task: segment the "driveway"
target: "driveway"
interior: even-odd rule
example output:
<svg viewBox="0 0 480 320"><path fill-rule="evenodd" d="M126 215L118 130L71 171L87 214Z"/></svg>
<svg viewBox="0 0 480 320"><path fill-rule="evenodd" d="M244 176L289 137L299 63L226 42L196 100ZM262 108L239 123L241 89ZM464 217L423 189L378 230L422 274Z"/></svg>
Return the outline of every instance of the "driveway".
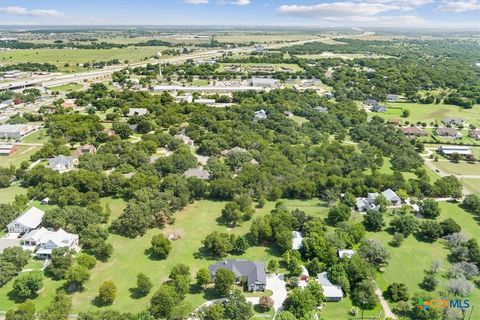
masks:
<svg viewBox="0 0 480 320"><path fill-rule="evenodd" d="M266 289L272 291L273 293L272 297L271 297L274 302L274 308L277 313L281 311L283 303L287 297L287 293L286 284L284 280L284 275L267 275L267 284Z"/></svg>

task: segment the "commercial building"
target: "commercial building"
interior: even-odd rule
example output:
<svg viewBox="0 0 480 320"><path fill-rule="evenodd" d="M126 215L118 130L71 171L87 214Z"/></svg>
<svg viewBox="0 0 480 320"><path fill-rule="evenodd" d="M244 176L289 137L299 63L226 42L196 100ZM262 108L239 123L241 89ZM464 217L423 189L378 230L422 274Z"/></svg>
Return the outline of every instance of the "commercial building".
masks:
<svg viewBox="0 0 480 320"><path fill-rule="evenodd" d="M0 138L7 139L18 139L36 130L37 126L34 124L8 124L4 125L0 125Z"/></svg>

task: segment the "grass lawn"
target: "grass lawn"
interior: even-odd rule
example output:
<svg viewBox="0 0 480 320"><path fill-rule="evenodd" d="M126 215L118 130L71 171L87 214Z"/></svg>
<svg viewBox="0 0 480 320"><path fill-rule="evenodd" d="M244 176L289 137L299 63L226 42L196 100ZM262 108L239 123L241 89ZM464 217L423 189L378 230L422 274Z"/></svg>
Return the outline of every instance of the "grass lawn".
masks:
<svg viewBox="0 0 480 320"><path fill-rule="evenodd" d="M64 50L60 49L36 49L16 50L0 52L0 63L5 65L29 62L49 63L57 65L61 71L87 71L89 70L75 65L97 61L108 61L113 59L128 60L132 63L139 62L148 57L154 56L157 52L165 49L167 47L128 47L126 48L102 49L97 50L83 49ZM71 66L65 67L66 62Z"/></svg>
<svg viewBox="0 0 480 320"><path fill-rule="evenodd" d="M218 69L219 72L224 72L225 70L225 66L236 66L241 68L241 71L238 71L244 73L248 72L251 68L256 67L271 67L273 70L273 72L278 72L282 71L287 72L298 72L303 71L303 68L302 68L296 64L278 64L258 63L221 63Z"/></svg>
<svg viewBox="0 0 480 320"><path fill-rule="evenodd" d="M85 287L85 291L74 295L74 312L96 307L89 302L97 295L99 285L105 280L110 279L114 281L118 290L118 296L113 306L108 308L121 310L138 311L145 309L151 296L161 283L168 279L168 275L172 267L181 262L190 266L193 276L201 267L206 267L214 261L206 259L198 252L202 246L201 241L210 233L214 231L229 232L236 234L246 234L250 227L251 222L246 222L232 230L218 224L216 220L225 204L224 202L200 201L188 206L185 210L175 215L175 223L162 230L149 230L145 236L131 239L112 234L108 240L114 245L114 252L112 258L106 263L98 263ZM145 254L144 250L149 248L151 237L161 232L166 235L174 233L182 237L178 240L174 241L172 250L166 260L152 260ZM135 287L136 276L138 272L143 272L151 278L154 284L154 288L148 297L137 299L131 297L130 289ZM286 205L290 208L299 208L312 215L324 215L325 208L321 207L318 200L304 201L295 201L285 200ZM240 258L268 262L276 253L265 247L250 247ZM203 293L192 293L187 296L187 300L194 306L198 306L210 297L205 297ZM113 212L112 216L116 216L123 205L120 200L109 199L104 201L109 202ZM274 203L269 203L255 214L258 216L268 213L274 208Z"/></svg>
<svg viewBox="0 0 480 320"><path fill-rule="evenodd" d="M466 188L472 192L479 194L480 194L480 179L461 179L462 183Z"/></svg>
<svg viewBox="0 0 480 320"><path fill-rule="evenodd" d="M79 90L83 88L83 87L81 84L77 83L68 83L68 84L52 87L48 88L53 91L68 92Z"/></svg>
<svg viewBox="0 0 480 320"><path fill-rule="evenodd" d="M353 307L351 300L348 298L344 298L339 302L326 302L323 308L320 313L323 319L328 320L332 320L349 319L348 313ZM382 312L380 304L373 310L369 310L364 312L364 317L374 317L379 315Z"/></svg>
<svg viewBox="0 0 480 320"><path fill-rule="evenodd" d="M384 113L380 113L376 114L386 119L399 118L402 112L402 109L406 109L410 111L410 116L407 118L402 118L402 121L408 120L410 123L423 122L429 124L432 122L441 124L441 120L446 117L456 117L466 119L468 124L480 125L480 105L476 105L471 109L463 109L458 106L443 104L432 104L428 105L416 103L409 103L397 102L395 103L385 103L390 108Z"/></svg>
<svg viewBox="0 0 480 320"><path fill-rule="evenodd" d="M434 163L434 165L440 169L442 171L448 174L467 175L480 175L480 163L474 162L476 163L471 163L463 162L455 163L448 161L439 161Z"/></svg>
<svg viewBox="0 0 480 320"><path fill-rule="evenodd" d="M0 166L3 167L8 167L13 164L14 166L19 167L22 162L25 161L30 161L30 156L40 149L42 147L40 146L24 146L20 145L16 147L18 148L17 152L12 155L6 156L2 156L0 159Z"/></svg>
<svg viewBox="0 0 480 320"><path fill-rule="evenodd" d="M0 189L0 203L9 203L13 201L14 201L16 195L25 194L26 194L27 191L28 190L17 185L13 185L7 188Z"/></svg>
<svg viewBox="0 0 480 320"><path fill-rule="evenodd" d="M42 128L22 138L22 142L25 143L42 143L48 140L47 133L47 129L43 128Z"/></svg>
<svg viewBox="0 0 480 320"><path fill-rule="evenodd" d="M303 117L297 116L295 115L289 118L292 120L300 126L304 123L309 122L309 120Z"/></svg>

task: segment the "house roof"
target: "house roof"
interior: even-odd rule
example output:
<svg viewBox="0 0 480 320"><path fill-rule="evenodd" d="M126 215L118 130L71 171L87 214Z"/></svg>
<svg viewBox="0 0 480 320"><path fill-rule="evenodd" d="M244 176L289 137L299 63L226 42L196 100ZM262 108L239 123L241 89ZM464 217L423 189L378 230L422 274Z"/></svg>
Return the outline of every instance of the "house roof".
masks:
<svg viewBox="0 0 480 320"><path fill-rule="evenodd" d="M404 127L400 129L404 134L409 135L427 135L427 132L424 130L420 128L413 126L407 126L409 127Z"/></svg>
<svg viewBox="0 0 480 320"><path fill-rule="evenodd" d="M210 179L210 173L202 168L191 168L193 169L188 169L188 170L184 172L184 176L189 177L195 177L199 178L203 180L207 180Z"/></svg>
<svg viewBox="0 0 480 320"><path fill-rule="evenodd" d="M326 272L322 272L317 275L317 282L321 285L323 289L323 293L326 298L341 298L343 297L343 293L342 288L338 285L332 284L328 278L328 273Z"/></svg>
<svg viewBox="0 0 480 320"><path fill-rule="evenodd" d="M382 194L386 199L391 201L392 200L396 200L400 199L396 193L393 190L389 189L388 189L384 191L383 190Z"/></svg>
<svg viewBox="0 0 480 320"><path fill-rule="evenodd" d="M144 115L148 113L148 110L145 108L130 108L129 111L128 116L129 116L140 115L138 116Z"/></svg>
<svg viewBox="0 0 480 320"><path fill-rule="evenodd" d="M443 128L438 128L436 129L436 133L437 135L441 135L456 136L458 134L458 130L454 128L451 128L445 127Z"/></svg>
<svg viewBox="0 0 480 320"><path fill-rule="evenodd" d="M327 113L328 111L328 109L324 107L320 106L316 107L315 106L314 110L321 113Z"/></svg>
<svg viewBox="0 0 480 320"><path fill-rule="evenodd" d="M302 247L303 237L301 232L297 231L292 231L292 249L294 250L298 250Z"/></svg>
<svg viewBox="0 0 480 320"><path fill-rule="evenodd" d="M208 267L210 273L214 276L219 269L226 269L234 272L237 277L246 277L248 286L255 283L259 283L266 284L266 276L265 267L263 262L253 262L245 260L223 260L225 261L220 261L215 264Z"/></svg>
<svg viewBox="0 0 480 320"><path fill-rule="evenodd" d="M59 156L52 158L47 161L49 162L48 166L53 169L59 165L68 166L73 166L75 161L75 158L71 156L69 156L59 155Z"/></svg>
<svg viewBox="0 0 480 320"><path fill-rule="evenodd" d="M28 228L33 229L37 228L41 223L45 212L35 207L32 207L21 215L11 222L8 226L16 224L20 224Z"/></svg>
<svg viewBox="0 0 480 320"><path fill-rule="evenodd" d="M341 258L347 257L350 258L355 254L355 251L350 249L344 249L342 250L338 250L338 256Z"/></svg>
<svg viewBox="0 0 480 320"><path fill-rule="evenodd" d="M62 229L55 231L50 231L43 227L39 229L33 230L27 234L22 238L22 241L29 241L34 240L38 244L42 245L51 242L57 247L63 247L68 246L74 241L78 240L79 236L78 235L69 233Z"/></svg>

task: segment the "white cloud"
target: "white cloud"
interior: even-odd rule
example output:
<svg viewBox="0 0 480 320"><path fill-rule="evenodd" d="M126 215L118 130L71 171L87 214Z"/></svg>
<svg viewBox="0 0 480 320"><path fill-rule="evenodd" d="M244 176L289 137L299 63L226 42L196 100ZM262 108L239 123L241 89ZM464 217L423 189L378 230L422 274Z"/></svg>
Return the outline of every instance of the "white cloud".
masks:
<svg viewBox="0 0 480 320"><path fill-rule="evenodd" d="M23 16L38 17L64 17L66 16L62 13L56 10L52 9L37 9L29 10L25 8L21 7L13 6L9 6L11 7L0 7L0 13Z"/></svg>
<svg viewBox="0 0 480 320"><path fill-rule="evenodd" d="M228 4L241 6L245 6L250 4L251 2L251 0L220 0L219 2L222 4Z"/></svg>
<svg viewBox="0 0 480 320"><path fill-rule="evenodd" d="M436 11L445 12L450 12L459 13L463 12L476 10L480 10L480 1L476 0L471 0L469 1L446 1L442 4L436 8Z"/></svg>
<svg viewBox="0 0 480 320"><path fill-rule="evenodd" d="M185 0L186 3L191 4L208 4L209 2L209 0Z"/></svg>
<svg viewBox="0 0 480 320"><path fill-rule="evenodd" d="M315 5L283 5L278 8L278 13L286 15L304 17L317 19L334 18L344 18L342 19L353 17L370 17L384 12L393 11L405 10L405 7L399 5L379 3L355 2L333 2L331 3L323 3Z"/></svg>

